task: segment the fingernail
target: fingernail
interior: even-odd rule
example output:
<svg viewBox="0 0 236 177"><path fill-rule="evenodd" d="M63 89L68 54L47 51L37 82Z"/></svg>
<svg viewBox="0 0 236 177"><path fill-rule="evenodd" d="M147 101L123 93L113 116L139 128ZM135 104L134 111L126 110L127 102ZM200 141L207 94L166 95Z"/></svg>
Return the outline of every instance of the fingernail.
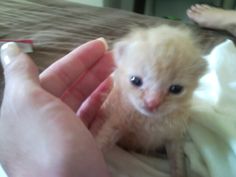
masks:
<svg viewBox="0 0 236 177"><path fill-rule="evenodd" d="M22 52L15 42L9 42L4 44L3 44L1 48L1 58L2 66L4 67L13 61L15 58L17 56Z"/></svg>
<svg viewBox="0 0 236 177"><path fill-rule="evenodd" d="M101 37L96 40L100 40L104 45L106 50L108 50L108 45L106 41L103 37Z"/></svg>

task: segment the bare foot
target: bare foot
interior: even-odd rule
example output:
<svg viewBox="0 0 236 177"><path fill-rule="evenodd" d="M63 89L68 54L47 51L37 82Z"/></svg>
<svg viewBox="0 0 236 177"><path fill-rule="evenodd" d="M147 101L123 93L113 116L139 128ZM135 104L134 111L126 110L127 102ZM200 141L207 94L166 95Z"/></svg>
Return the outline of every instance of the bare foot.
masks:
<svg viewBox="0 0 236 177"><path fill-rule="evenodd" d="M191 6L191 8L187 10L187 14L189 18L195 22L200 26L210 28L225 30L231 33L235 36L236 36L236 11L232 10L226 10L219 8L212 7L204 4L198 5L200 4L196 4L196 5Z"/></svg>

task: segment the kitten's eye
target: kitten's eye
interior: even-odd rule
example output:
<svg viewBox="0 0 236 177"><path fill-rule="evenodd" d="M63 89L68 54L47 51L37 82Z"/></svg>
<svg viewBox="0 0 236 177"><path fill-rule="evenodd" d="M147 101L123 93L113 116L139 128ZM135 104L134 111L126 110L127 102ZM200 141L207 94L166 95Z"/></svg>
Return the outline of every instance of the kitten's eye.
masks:
<svg viewBox="0 0 236 177"><path fill-rule="evenodd" d="M140 87L143 83L141 78L137 76L131 76L130 78L130 82L135 86Z"/></svg>
<svg viewBox="0 0 236 177"><path fill-rule="evenodd" d="M171 85L169 88L169 92L174 94L178 94L182 92L183 88L183 86L179 85Z"/></svg>

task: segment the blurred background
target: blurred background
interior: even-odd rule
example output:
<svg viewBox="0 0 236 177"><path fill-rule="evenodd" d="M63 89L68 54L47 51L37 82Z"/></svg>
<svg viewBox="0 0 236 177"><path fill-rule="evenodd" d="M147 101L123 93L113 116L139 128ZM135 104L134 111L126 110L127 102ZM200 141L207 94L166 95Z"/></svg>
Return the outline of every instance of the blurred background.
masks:
<svg viewBox="0 0 236 177"><path fill-rule="evenodd" d="M236 0L68 0L70 1L77 2L85 4L94 6L107 7L117 8L130 11L134 11L134 12L153 16L157 16L177 20L187 20L186 13L185 13L187 8L188 8L192 5L197 3L202 4L202 3L207 4L218 7L221 7L227 9L236 9Z"/></svg>

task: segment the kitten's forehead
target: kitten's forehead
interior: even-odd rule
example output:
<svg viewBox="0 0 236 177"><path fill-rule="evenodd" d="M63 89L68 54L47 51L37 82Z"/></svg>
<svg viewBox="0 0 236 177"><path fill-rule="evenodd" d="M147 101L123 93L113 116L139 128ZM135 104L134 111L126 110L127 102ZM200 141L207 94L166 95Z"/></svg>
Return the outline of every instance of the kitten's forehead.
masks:
<svg viewBox="0 0 236 177"><path fill-rule="evenodd" d="M123 53L122 57L122 61L119 66L124 70L128 71L129 74L133 74L148 78L152 78L156 79L156 80L160 78L168 80L184 80L184 78L194 78L201 74L205 68L200 56L200 51L192 37L188 31L170 27L163 27L161 28L154 28L150 30L145 30L137 31L133 33L127 38L124 41L126 47Z"/></svg>
<svg viewBox="0 0 236 177"><path fill-rule="evenodd" d="M160 69L167 69L171 68L182 67L184 63L186 67L188 62L186 59L191 60L190 56L187 55L189 54L175 44L171 44L167 42L164 45L163 42L147 41L139 41L141 40L133 42L129 46L127 56L128 60L131 60L130 65L136 68L143 68L143 70L153 70L153 72L157 71Z"/></svg>
<svg viewBox="0 0 236 177"><path fill-rule="evenodd" d="M137 42L132 45L130 52L130 56L132 56L131 60L129 60L128 75L136 75L141 77L145 82L145 86L149 87L149 86L153 85L158 86L168 86L169 83L175 82L179 84L189 82L189 74L190 74L189 70L191 70L191 65L187 62L192 58L188 58L183 51L178 51L178 48L176 48L176 45L172 46L165 47L156 45L150 45L150 43L142 42Z"/></svg>
<svg viewBox="0 0 236 177"><path fill-rule="evenodd" d="M131 44L130 43L129 49L127 55L127 60L129 63L130 68L134 71L141 71L147 73L156 71L157 68L153 68L155 67L157 62L158 62L153 51L152 47L149 43L141 41L136 41Z"/></svg>

